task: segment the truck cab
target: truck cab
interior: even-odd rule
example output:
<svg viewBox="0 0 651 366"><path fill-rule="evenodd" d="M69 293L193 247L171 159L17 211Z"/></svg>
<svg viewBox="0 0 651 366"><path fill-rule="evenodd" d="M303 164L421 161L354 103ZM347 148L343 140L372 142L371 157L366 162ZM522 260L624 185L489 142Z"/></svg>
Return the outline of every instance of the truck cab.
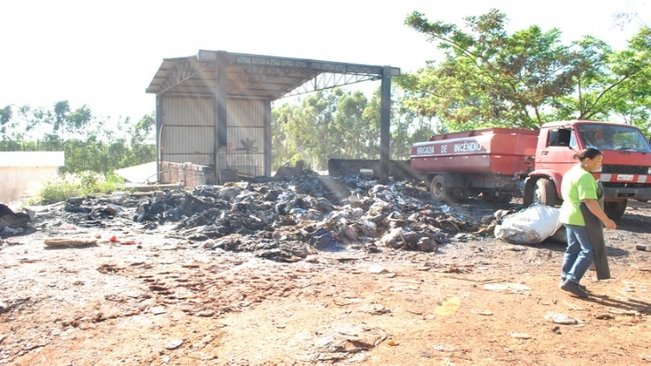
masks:
<svg viewBox="0 0 651 366"><path fill-rule="evenodd" d="M551 206L561 203L561 189L562 176L573 166L578 163L573 157L579 150L593 146L603 152L603 166L601 171L593 173L596 179L601 181L604 188L604 208L610 218L619 219L623 214L630 199L645 201L651 199L651 147L640 130L634 126L604 122L578 120L547 123L540 128L534 162L534 170L529 173L525 182L524 195L525 206L537 201Z"/></svg>

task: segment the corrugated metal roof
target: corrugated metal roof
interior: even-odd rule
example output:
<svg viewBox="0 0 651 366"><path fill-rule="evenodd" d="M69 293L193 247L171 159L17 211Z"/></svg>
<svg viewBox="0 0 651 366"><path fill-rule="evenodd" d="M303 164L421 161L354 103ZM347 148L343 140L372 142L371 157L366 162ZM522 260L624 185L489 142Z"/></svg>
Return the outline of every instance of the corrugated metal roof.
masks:
<svg viewBox="0 0 651 366"><path fill-rule="evenodd" d="M0 167L61 167L65 165L64 152L36 151L26 152L21 151L17 152L0 152Z"/></svg>
<svg viewBox="0 0 651 366"><path fill-rule="evenodd" d="M232 96L254 97L275 100L285 95L323 73L353 75L371 80L381 78L384 68L383 66L366 65L294 58L270 56L200 50L196 56L164 59L146 91L146 93L209 96L214 94L218 60L222 63L226 73L227 95ZM392 75L399 75L401 69L391 68Z"/></svg>

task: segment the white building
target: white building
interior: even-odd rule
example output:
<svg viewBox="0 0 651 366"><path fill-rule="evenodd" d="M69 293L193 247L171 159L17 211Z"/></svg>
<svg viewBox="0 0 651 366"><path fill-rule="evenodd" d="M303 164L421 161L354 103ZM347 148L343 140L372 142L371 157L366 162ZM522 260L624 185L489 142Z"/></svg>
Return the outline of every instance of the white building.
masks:
<svg viewBox="0 0 651 366"><path fill-rule="evenodd" d="M64 152L0 152L0 202L9 203L24 199L38 193L46 181L51 180L57 177L59 173L59 169L64 166Z"/></svg>

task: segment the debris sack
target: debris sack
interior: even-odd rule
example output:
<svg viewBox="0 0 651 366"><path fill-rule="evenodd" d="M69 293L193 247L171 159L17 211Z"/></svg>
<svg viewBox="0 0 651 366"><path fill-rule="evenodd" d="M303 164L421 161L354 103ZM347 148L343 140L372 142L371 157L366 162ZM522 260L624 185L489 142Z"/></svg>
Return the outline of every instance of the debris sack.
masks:
<svg viewBox="0 0 651 366"><path fill-rule="evenodd" d="M496 238L501 239L514 244L538 244L554 234L561 226L559 217L560 209L539 204L535 204L527 208L503 217L502 222L495 227L494 234Z"/></svg>

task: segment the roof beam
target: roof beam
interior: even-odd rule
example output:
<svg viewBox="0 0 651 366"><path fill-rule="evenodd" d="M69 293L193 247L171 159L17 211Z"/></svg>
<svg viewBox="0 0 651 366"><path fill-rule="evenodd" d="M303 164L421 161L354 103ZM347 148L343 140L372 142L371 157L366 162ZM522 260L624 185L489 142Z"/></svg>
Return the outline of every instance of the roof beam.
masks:
<svg viewBox="0 0 651 366"><path fill-rule="evenodd" d="M176 63L174 68L168 74L161 87L161 90L157 93L164 93L168 90L183 83L184 81L192 79L203 71L204 66L200 63L191 60L187 60L182 62Z"/></svg>
<svg viewBox="0 0 651 366"><path fill-rule="evenodd" d="M226 58L230 64L245 65L253 65L283 67L297 69L304 69L319 72L341 73L348 74L370 74L382 77L385 66L379 66L336 62L306 59L302 59L283 57L258 55L239 53L228 53L224 51L214 51L200 50L196 58L201 61L214 61L218 53L222 52L226 54ZM391 67L392 76L396 76L400 74L400 69Z"/></svg>

